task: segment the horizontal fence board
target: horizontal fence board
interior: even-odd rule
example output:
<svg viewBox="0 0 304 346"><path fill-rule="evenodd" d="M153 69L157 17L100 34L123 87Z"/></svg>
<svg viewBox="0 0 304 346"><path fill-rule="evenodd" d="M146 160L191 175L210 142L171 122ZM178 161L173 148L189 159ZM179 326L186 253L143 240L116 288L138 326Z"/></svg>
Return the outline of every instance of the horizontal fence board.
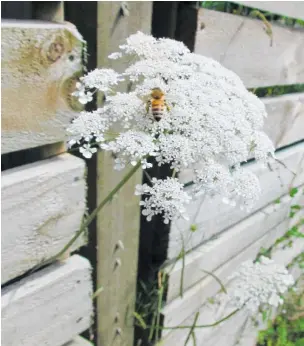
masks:
<svg viewBox="0 0 304 346"><path fill-rule="evenodd" d="M185 251L189 251L207 240L240 221L248 216L245 212L236 207L232 207L223 203L219 195L212 198L201 197L191 202L187 208L190 221L180 219L173 221L169 236L168 255L168 259L172 259L178 256L184 244ZM259 163L249 163L245 167L256 174L259 178L262 192L260 199L251 212L254 212L270 203L279 197L285 195L289 190L291 186L298 186L304 184L304 143L300 143L290 148L284 149L276 155L283 164L277 162L272 167L272 171L267 167L263 166ZM190 227L193 223L198 227L194 233L190 231Z"/></svg>
<svg viewBox="0 0 304 346"><path fill-rule="evenodd" d="M57 254L73 236L80 227L85 210L86 194L85 171L85 162L81 159L68 154L63 154L53 158L22 166L2 172L2 181L1 185L2 201L2 275L1 279L2 284L22 274L40 262ZM84 237L80 237L78 241L74 244L73 249L77 248L85 243Z"/></svg>
<svg viewBox="0 0 304 346"><path fill-rule="evenodd" d="M194 315L197 311L201 311L199 320L197 324L207 324L212 323L221 317L214 319L214 312L208 314L208 308L201 308L202 304L206 304L206 299L215 295L220 289L219 284L210 276L209 276L185 292L183 298L177 298L170 303L163 309L164 319L164 326L169 327L179 325L191 325L193 321ZM254 259L262 247L267 248L273 244L277 238L281 237L287 231L286 226L286 222L283 222L271 230L266 234L241 252L218 269L213 272L226 286L229 277L236 268L243 262L249 259ZM277 250L273 257L279 263L286 265L292 261L292 259L304 251L304 239L300 238L295 241L292 248L282 249ZM169 346L172 345L183 345L182 340L183 333L179 333L177 329L172 332L168 330L163 330L163 337L167 336L165 344ZM197 340L203 341L202 335ZM204 333L205 331L199 330L199 333ZM210 331L211 327L205 329Z"/></svg>
<svg viewBox="0 0 304 346"><path fill-rule="evenodd" d="M167 303L180 296L181 278L183 274L183 292L208 275L202 271L205 270L212 272L235 256L240 252L279 224L285 223L286 230L289 229L289 225L295 220L289 219L290 205L295 204L304 205L304 196L300 192L292 199L288 194L282 198L279 204L272 204L259 211L227 230L216 239L212 240L201 246L195 249L185 256L184 260L180 260L176 263L167 266L166 270L169 276L168 282ZM302 184L301 191L304 187Z"/></svg>
<svg viewBox="0 0 304 346"><path fill-rule="evenodd" d="M72 341L71 341L63 345L64 346L94 346L91 342L87 340L80 336L75 337Z"/></svg>
<svg viewBox="0 0 304 346"><path fill-rule="evenodd" d="M303 30L297 29L293 29L272 24L273 40L272 47L270 37L265 33L264 26L262 21L226 13L203 9L199 9L198 14L198 29L196 35L194 53L201 54L219 61L224 66L238 74L248 88L262 87L276 85L296 84L304 82L304 35Z"/></svg>
<svg viewBox="0 0 304 346"><path fill-rule="evenodd" d="M267 109L268 116L265 120L264 129L265 133L269 136L277 148L283 147L304 139L304 93L297 93L274 97L261 98Z"/></svg>
<svg viewBox="0 0 304 346"><path fill-rule="evenodd" d="M64 141L66 128L81 107L76 99L70 95L75 88L76 81L82 70L82 38L74 26L70 23L58 24L48 22L14 21L5 20L1 23L2 51L1 62L2 104L1 115L2 125L2 154L43 145Z"/></svg>
<svg viewBox="0 0 304 346"><path fill-rule="evenodd" d="M91 273L90 263L85 259L76 255L71 257L63 263L56 263L17 282L2 289L1 309L2 315L2 340L3 346L32 346L36 345L55 346L60 346L67 342L88 328L91 324L92 306L91 296L92 292Z"/></svg>
<svg viewBox="0 0 304 346"><path fill-rule="evenodd" d="M284 16L300 19L304 20L304 3L300 1L237 1L236 3L240 4L244 6L262 10L265 11Z"/></svg>

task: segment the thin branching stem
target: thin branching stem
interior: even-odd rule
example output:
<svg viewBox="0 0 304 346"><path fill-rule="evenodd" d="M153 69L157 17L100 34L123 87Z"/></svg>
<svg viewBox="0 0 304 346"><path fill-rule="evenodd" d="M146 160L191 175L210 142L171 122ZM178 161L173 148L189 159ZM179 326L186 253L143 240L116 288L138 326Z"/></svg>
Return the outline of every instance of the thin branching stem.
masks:
<svg viewBox="0 0 304 346"><path fill-rule="evenodd" d="M186 346L187 345L189 341L191 336L193 337L194 329L196 326L197 321L199 316L199 312L197 312L195 316L194 321L188 335L184 345ZM195 335L194 338L195 340Z"/></svg>
<svg viewBox="0 0 304 346"><path fill-rule="evenodd" d="M196 325L195 328L206 328L213 327L227 320L238 312L240 311L240 309L236 309L229 314L223 318L215 322L210 324L200 325ZM188 326L184 325L179 325L181 326L175 326L167 327L159 326L158 328L162 330L167 330L184 329L190 329L194 326L192 325ZM152 326L151 325L147 325L147 328L152 328Z"/></svg>

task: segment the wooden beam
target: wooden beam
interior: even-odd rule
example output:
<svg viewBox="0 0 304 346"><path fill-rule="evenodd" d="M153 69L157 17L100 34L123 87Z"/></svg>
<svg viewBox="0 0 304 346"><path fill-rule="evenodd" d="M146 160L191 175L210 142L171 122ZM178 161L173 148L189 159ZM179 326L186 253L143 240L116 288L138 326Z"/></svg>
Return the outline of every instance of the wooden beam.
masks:
<svg viewBox="0 0 304 346"><path fill-rule="evenodd" d="M128 346L133 345L133 336L134 332L133 321L133 312L135 308L139 230L140 211L138 198L134 196L134 185L141 182L142 176L140 169L119 192L115 198L98 214L97 223L97 240L98 252L97 285L105 288L97 301L98 337L98 346ZM128 12L122 11L120 2L98 2L98 67L111 67L121 72L127 66L127 62L109 61L107 57L111 52L117 51L119 45L123 43L129 35L135 33L139 30L150 34L151 26L152 2L127 2ZM107 153L101 152L98 156L97 204L111 191L122 178L126 171L122 172L113 171L113 157Z"/></svg>
<svg viewBox="0 0 304 346"><path fill-rule="evenodd" d="M90 326L91 322L92 308L92 303L91 296L92 292L90 274L90 265L88 261L80 256L74 255L65 262L52 265L2 289L1 295L2 331L2 340L5 346L31 346L35 345L56 346L60 346L72 339L76 335L81 333Z"/></svg>
<svg viewBox="0 0 304 346"><path fill-rule="evenodd" d="M2 284L19 276L41 262L57 254L74 235L80 227L85 210L86 195L85 172L85 166L84 161L69 154L63 154L50 159L4 171L1 176L2 212L2 273L1 280ZM85 244L85 237L81 237L72 247L73 250Z"/></svg>
<svg viewBox="0 0 304 346"><path fill-rule="evenodd" d="M2 154L66 140L66 127L82 107L71 94L75 87L76 82L82 70L82 53L83 39L76 29L72 24L55 24L47 22L17 21L2 21L2 28L2 128Z"/></svg>
<svg viewBox="0 0 304 346"><path fill-rule="evenodd" d="M208 10L201 8L198 13L198 28L196 35L194 52L214 59L218 61L224 66L237 74L248 88L304 83L304 64L303 60L304 52L304 35L302 29L294 29L280 26L276 24L271 25L272 30L273 42L271 46L271 39L266 33L264 29L264 25L262 21L232 14Z"/></svg>

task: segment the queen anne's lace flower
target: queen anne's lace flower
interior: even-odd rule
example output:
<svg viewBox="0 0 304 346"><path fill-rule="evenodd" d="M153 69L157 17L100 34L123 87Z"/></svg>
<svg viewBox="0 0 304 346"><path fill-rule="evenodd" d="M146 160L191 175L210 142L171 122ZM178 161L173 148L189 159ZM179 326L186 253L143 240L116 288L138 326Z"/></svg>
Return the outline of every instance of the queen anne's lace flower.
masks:
<svg viewBox="0 0 304 346"><path fill-rule="evenodd" d="M260 307L262 309L269 307L276 307L283 303L282 294L286 292L288 288L294 284L294 279L282 265L277 264L272 260L262 256L259 262L254 263L249 260L241 264L238 270L231 275L230 279L232 279L228 292L231 301L230 302L238 308L242 308L243 306L252 314L256 313Z"/></svg>
<svg viewBox="0 0 304 346"><path fill-rule="evenodd" d="M156 156L157 147L154 143L152 137L142 132L136 132L130 130L119 135L116 140L107 143L101 144L101 148L108 151L112 151L117 157L116 162L116 169L122 169L129 163L135 166L137 161L141 161L143 169L150 168L152 165L147 162L147 156Z"/></svg>
<svg viewBox="0 0 304 346"><path fill-rule="evenodd" d="M82 103L90 102L95 91L102 91L106 96L103 106L93 113L83 112L73 122L68 130L71 136L69 144L95 143L104 149L112 152L116 156L114 169L122 169L128 164L140 161L144 169L152 166L147 160L148 156L155 156L158 165L168 164L177 171L186 167L192 170L194 175L194 193L200 191L207 194L219 194L231 204L239 204L246 208L251 207L258 199L260 192L258 180L253 173L247 173L239 168L240 163L254 156L259 160L266 161L275 148L266 135L261 131L266 113L264 104L254 95L247 91L239 77L212 59L192 53L183 43L168 39L157 39L139 32L127 38L126 44L121 45L119 52L112 53L110 58L115 59L128 56L130 63L124 72L118 73L110 69L97 69L82 77L75 93ZM158 87L164 91L169 110L165 110L162 119L158 122L154 121L150 109L145 107L152 88ZM114 92L115 86L123 79L132 83L130 92ZM149 218L162 210L148 204L144 211ZM121 129L119 136L114 137L109 133L113 127ZM174 210L179 214L178 208L164 213L166 221L170 220ZM82 152L88 156L92 152L85 146Z"/></svg>
<svg viewBox="0 0 304 346"><path fill-rule="evenodd" d="M191 199L191 197L184 191L183 186L176 178L168 178L165 180L157 180L156 178L152 178L152 186L148 186L147 184L139 185L136 186L135 195L144 195L144 197L140 204L143 208L142 213L147 217L147 221L151 221L153 216L159 214L163 214L164 220L166 224L176 216L182 216L187 219L185 206Z"/></svg>

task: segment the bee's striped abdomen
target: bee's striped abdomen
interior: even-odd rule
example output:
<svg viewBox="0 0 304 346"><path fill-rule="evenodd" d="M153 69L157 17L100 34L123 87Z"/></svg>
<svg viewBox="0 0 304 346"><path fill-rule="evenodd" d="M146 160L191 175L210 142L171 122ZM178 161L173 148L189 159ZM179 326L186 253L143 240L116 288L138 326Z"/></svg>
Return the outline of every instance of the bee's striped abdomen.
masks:
<svg viewBox="0 0 304 346"><path fill-rule="evenodd" d="M154 118L156 121L160 121L163 116L165 106L164 103L164 99L153 99L151 102L152 114Z"/></svg>

